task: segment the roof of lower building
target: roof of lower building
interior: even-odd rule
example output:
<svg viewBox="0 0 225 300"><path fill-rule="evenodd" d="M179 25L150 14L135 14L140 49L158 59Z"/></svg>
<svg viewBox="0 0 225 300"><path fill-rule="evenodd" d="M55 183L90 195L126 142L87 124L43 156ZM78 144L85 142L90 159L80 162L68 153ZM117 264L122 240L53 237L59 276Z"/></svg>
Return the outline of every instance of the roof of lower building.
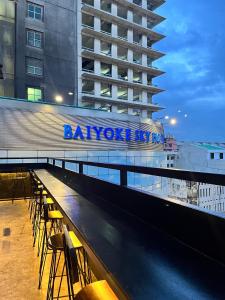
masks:
<svg viewBox="0 0 225 300"><path fill-rule="evenodd" d="M196 143L195 145L199 146L207 150L223 150L224 152L225 148L225 145L207 144L209 143Z"/></svg>

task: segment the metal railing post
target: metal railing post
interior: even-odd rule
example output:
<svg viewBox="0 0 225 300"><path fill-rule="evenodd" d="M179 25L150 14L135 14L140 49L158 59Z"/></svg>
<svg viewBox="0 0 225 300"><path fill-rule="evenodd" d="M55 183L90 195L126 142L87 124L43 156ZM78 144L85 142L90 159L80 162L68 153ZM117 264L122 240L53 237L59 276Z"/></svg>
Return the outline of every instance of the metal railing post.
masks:
<svg viewBox="0 0 225 300"><path fill-rule="evenodd" d="M79 161L79 174L83 174L83 163L80 163Z"/></svg>
<svg viewBox="0 0 225 300"><path fill-rule="evenodd" d="M65 162L66 161L62 160L62 168L65 169Z"/></svg>
<svg viewBox="0 0 225 300"><path fill-rule="evenodd" d="M123 186L127 187L127 170L122 169L121 171L120 169L120 185Z"/></svg>

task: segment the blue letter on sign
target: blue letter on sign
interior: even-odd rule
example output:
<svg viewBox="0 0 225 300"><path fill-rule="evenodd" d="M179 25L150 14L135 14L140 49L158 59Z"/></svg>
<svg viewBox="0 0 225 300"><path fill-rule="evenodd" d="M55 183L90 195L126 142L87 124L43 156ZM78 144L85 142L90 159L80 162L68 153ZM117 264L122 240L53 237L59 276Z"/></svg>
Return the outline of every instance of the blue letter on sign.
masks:
<svg viewBox="0 0 225 300"><path fill-rule="evenodd" d="M152 133L152 143L160 143L160 138L159 134L155 133Z"/></svg>
<svg viewBox="0 0 225 300"><path fill-rule="evenodd" d="M123 131L123 128L115 128L116 135L115 140L122 141L124 141L124 139L122 135Z"/></svg>
<svg viewBox="0 0 225 300"><path fill-rule="evenodd" d="M84 140L84 138L82 130L80 126L78 125L74 134L74 137L72 138L76 139L81 138L79 139Z"/></svg>
<svg viewBox="0 0 225 300"><path fill-rule="evenodd" d="M161 143L164 144L165 142L165 138L163 134L161 134Z"/></svg>
<svg viewBox="0 0 225 300"><path fill-rule="evenodd" d="M65 124L64 127L64 139L72 139L73 134L71 125L69 125Z"/></svg>
<svg viewBox="0 0 225 300"><path fill-rule="evenodd" d="M146 136L146 143L149 143L150 142L150 138L151 132L149 131L147 131L145 132Z"/></svg>
<svg viewBox="0 0 225 300"><path fill-rule="evenodd" d="M125 130L126 134L126 141L131 141L131 129L128 128Z"/></svg>
<svg viewBox="0 0 225 300"><path fill-rule="evenodd" d="M112 140L114 137L114 130L111 128L105 128L103 133L105 138L108 140Z"/></svg>
<svg viewBox="0 0 225 300"><path fill-rule="evenodd" d="M103 127L99 127L93 126L93 130L95 131L96 135L96 140L101 140L101 136L100 135L103 129Z"/></svg>
<svg viewBox="0 0 225 300"><path fill-rule="evenodd" d="M91 126L86 126L87 131L86 136L87 140L91 140L92 139L91 134Z"/></svg>

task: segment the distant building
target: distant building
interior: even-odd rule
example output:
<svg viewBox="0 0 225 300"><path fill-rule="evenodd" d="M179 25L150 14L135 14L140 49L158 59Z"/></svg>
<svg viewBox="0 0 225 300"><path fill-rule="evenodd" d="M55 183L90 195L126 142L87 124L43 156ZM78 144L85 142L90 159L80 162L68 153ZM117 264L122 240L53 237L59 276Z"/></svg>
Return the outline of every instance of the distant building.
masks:
<svg viewBox="0 0 225 300"><path fill-rule="evenodd" d="M192 142L194 143L187 142L183 142L178 145L179 152L178 150L178 156L176 160L176 167L179 168L191 170L196 171L208 172L213 173L218 173L225 174L225 143L214 143Z"/></svg>
<svg viewBox="0 0 225 300"><path fill-rule="evenodd" d="M164 151L177 151L178 149L177 143L176 139L172 136L167 136L166 138L165 136Z"/></svg>
<svg viewBox="0 0 225 300"><path fill-rule="evenodd" d="M179 143L177 155L174 158L174 167L181 169L204 172L225 174L225 143L211 143L197 142L191 143L187 142ZM169 184L168 193L169 197L181 200L189 203L198 205L200 207L215 211L221 211L225 212L225 190L223 186L219 186L196 182L183 181L175 179L168 179Z"/></svg>

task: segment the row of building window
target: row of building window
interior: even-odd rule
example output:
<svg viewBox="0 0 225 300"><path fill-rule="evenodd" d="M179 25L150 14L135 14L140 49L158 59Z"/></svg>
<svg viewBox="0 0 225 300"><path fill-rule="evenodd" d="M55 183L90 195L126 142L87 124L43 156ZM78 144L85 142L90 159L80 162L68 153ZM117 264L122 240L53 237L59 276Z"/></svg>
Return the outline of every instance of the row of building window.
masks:
<svg viewBox="0 0 225 300"><path fill-rule="evenodd" d="M42 48L42 33L37 31L28 30L27 33L27 39L28 45L39 48ZM27 15L31 18L41 20L43 20L43 7L32 3L28 3L27 8ZM94 16L87 14L83 13L82 16L82 24L86 26L94 28ZM117 30L118 37L127 40L128 36L128 29L123 26L118 25ZM112 28L112 23L102 20L101 21L101 31L111 34ZM133 33L133 42L139 44L143 43L142 42L142 34L139 33L134 30ZM147 46L150 47L152 46L152 41L150 37L147 37Z"/></svg>
<svg viewBox="0 0 225 300"><path fill-rule="evenodd" d="M217 154L219 159L223 160L224 158L224 153L221 153ZM215 159L216 158L215 155L216 157L215 153L210 153L210 159Z"/></svg>
<svg viewBox="0 0 225 300"><path fill-rule="evenodd" d="M39 101L43 100L43 90L39 88L35 87L27 87L26 91L27 95L27 99L30 101ZM95 103L92 101L83 101L82 106L88 108L95 108L107 111L111 111L112 106L108 104L103 104L96 106L95 107ZM120 105L117 105L117 112L123 114L127 114L128 112L128 108L124 106ZM140 116L141 114L141 109L133 108L131 114L135 116ZM147 117L151 118L151 112L147 112Z"/></svg>
<svg viewBox="0 0 225 300"><path fill-rule="evenodd" d="M219 211L224 211L225 209L224 202L220 203L219 203L212 205L207 205L203 207L210 210Z"/></svg>
<svg viewBox="0 0 225 300"><path fill-rule="evenodd" d="M82 25L94 29L94 21L95 17L93 15L85 14L87 13L82 13ZM107 34L111 35L112 33L112 23L104 20L101 20L100 27L100 31ZM117 25L117 37L126 40L128 40L128 28L125 27L121 25ZM135 30L133 30L133 43L137 44L142 45L142 40L143 34ZM147 36L147 47L150 48L152 47L153 41L151 38L151 36Z"/></svg>
<svg viewBox="0 0 225 300"><path fill-rule="evenodd" d="M167 155L167 160L175 160L176 156L174 155ZM172 143L171 145L169 144L170 147L172 147Z"/></svg>
<svg viewBox="0 0 225 300"><path fill-rule="evenodd" d="M27 16L30 18L35 19L41 21L43 21L44 17L44 7L41 5L35 3L29 2L27 2ZM112 4L110 0L101 0L100 8L105 11L111 13L112 8ZM124 7L120 6L118 6L117 11L117 15L122 18L127 19L128 14L128 10ZM133 22L141 25L142 23L142 17L141 15L134 12L133 13ZM154 24L151 18L147 18L147 27L151 29ZM82 2L89 5L94 6L94 0L83 0ZM152 9L152 5L151 0L147 0L147 9L151 10ZM133 0L133 3L142 6L142 1L140 0Z"/></svg>
<svg viewBox="0 0 225 300"><path fill-rule="evenodd" d="M92 108L98 109L109 112L112 112L112 105L105 103L98 103L91 101L85 100L83 101L82 102L82 107L89 108L94 109ZM123 105L117 104L116 105L117 109L117 113L124 114L128 114L128 107ZM136 116L141 116L142 110L137 108L132 108L130 114ZM147 118L151 118L151 113L149 110L147 113Z"/></svg>
<svg viewBox="0 0 225 300"><path fill-rule="evenodd" d="M82 35L82 48L86 50L93 51L94 53L94 38L87 35ZM103 41L100 41L100 52L103 54L108 56L112 56L112 43L107 42ZM128 48L127 48L120 46L118 47L117 48L117 58L123 60L128 61ZM133 55L133 62L138 64L142 64L142 55L140 52L132 51ZM147 56L147 66L152 67L152 61L153 61L151 57Z"/></svg>
<svg viewBox="0 0 225 300"><path fill-rule="evenodd" d="M95 95L95 82L91 80L82 80L82 93L86 94ZM105 83L101 83L100 94L103 97L112 97L112 84ZM128 88L126 87L117 86L117 98L123 100L128 100ZM133 101L140 102L142 101L142 91L139 89L133 89L133 98L132 96ZM147 103L152 103L152 95L151 93L147 93Z"/></svg>
<svg viewBox="0 0 225 300"><path fill-rule="evenodd" d="M82 70L86 72L93 73L95 72L95 65L94 67L95 62L94 60L85 58L82 58ZM112 64L109 64L101 62L100 65L100 71L101 75L109 77L112 77ZM117 78L123 80L128 81L128 70L127 68L119 67L117 69ZM140 71L134 71L133 69L133 82L136 83L142 83L142 72ZM147 85L152 85L152 76L149 74L147 74Z"/></svg>
<svg viewBox="0 0 225 300"><path fill-rule="evenodd" d="M41 88L35 87L27 87L26 91L27 95L27 99L30 101L38 101L43 100L43 91ZM117 105L117 112L120 113L128 113L128 108L121 105ZM83 104L84 107L93 108L95 107L95 105L93 101L84 101ZM141 115L141 109L133 108L132 113L132 114L137 116ZM109 111L111 107L109 104L104 105L97 108L99 108ZM169 167L173 167L173 164L169 165L167 166ZM106 94L107 92L106 90L107 88L104 90L103 90ZM101 88L104 89L104 86Z"/></svg>
<svg viewBox="0 0 225 300"><path fill-rule="evenodd" d="M198 194L200 194L197 196L202 197L207 197L211 196L211 188L206 188L204 189L200 189ZM215 187L214 187L213 191L214 195L220 195L224 194L224 187L222 186L219 187L219 186Z"/></svg>
<svg viewBox="0 0 225 300"><path fill-rule="evenodd" d="M29 2L27 2L27 17L38 20L39 21L43 21L44 17L44 7L41 5L35 3ZM112 8L112 4L110 0L101 0L100 6L101 10L111 13ZM127 19L128 15L128 11L125 7L121 6L118 6L117 11L117 16L123 18L123 19ZM133 13L133 22L140 25L142 24L142 17L141 15L134 12ZM147 18L147 27L151 29L153 27L154 23L153 23L151 18ZM89 5L94 6L94 0L83 0L82 2ZM151 0L147 0L147 9L152 9L152 5ZM133 0L133 3L142 6L142 1L140 0Z"/></svg>
<svg viewBox="0 0 225 300"><path fill-rule="evenodd" d="M27 45L38 48L42 48L42 33L28 29L27 30ZM94 60L83 58L82 61L82 69L89 72L94 72ZM101 63L101 74L107 76L112 76L112 64ZM128 73L128 69L124 68L118 68L118 77L119 79L128 80L127 73ZM118 51L118 58L122 59L126 59L127 57L127 49L125 48L119 48ZM134 72L133 79L134 82L142 83L142 72ZM136 63L141 63L141 54L137 53L134 53L133 57L133 61ZM149 73L147 76L147 84L151 85L152 83L152 77ZM107 43L104 43L102 46L103 51L107 52Z"/></svg>
<svg viewBox="0 0 225 300"><path fill-rule="evenodd" d="M112 13L112 2L109 0L101 0L100 5L100 9L108 13ZM127 8L123 6L117 5L117 16L124 19L128 19L128 10ZM142 15L137 13L134 11L132 11L133 17L132 21L135 23L139 25L142 25ZM147 28L151 29L154 25L154 21L153 23L152 18L147 18ZM94 0L83 0L82 2L89 5L94 6ZM150 5L150 3L152 1L148 1ZM140 1L136 0L136 2L138 2ZM137 5L141 6L141 4L139 4ZM148 4L148 8L150 7ZM134 3L136 4L138 3Z"/></svg>
<svg viewBox="0 0 225 300"><path fill-rule="evenodd" d="M167 164L167 168L173 168L174 166L174 164Z"/></svg>
<svg viewBox="0 0 225 300"><path fill-rule="evenodd" d="M43 63L41 60L34 58L27 57L26 60L26 70L27 74L35 76L43 76ZM88 80L83 80L82 83L82 92L88 94L93 94L94 96L95 90L94 81ZM111 84L101 83L101 96L106 97L112 97L112 86ZM128 100L128 88L126 87L122 87L118 86L117 89L117 95L118 99L127 100ZM142 101L142 92L138 89L133 89L133 101ZM150 103L152 102L152 95L151 93L147 93L147 102Z"/></svg>

